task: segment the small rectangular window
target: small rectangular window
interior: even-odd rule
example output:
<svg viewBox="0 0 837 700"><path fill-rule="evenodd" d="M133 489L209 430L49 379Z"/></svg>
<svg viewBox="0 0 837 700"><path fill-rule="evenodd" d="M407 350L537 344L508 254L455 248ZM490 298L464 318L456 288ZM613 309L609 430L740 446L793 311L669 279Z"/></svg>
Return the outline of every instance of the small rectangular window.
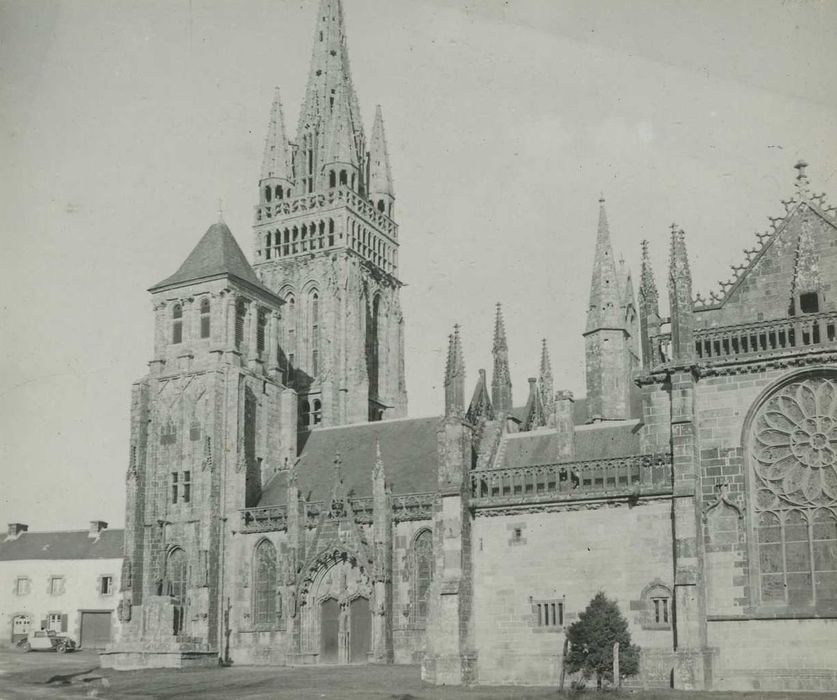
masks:
<svg viewBox="0 0 837 700"><path fill-rule="evenodd" d="M667 624L669 621L669 598L652 598L654 619L655 623L660 624Z"/></svg>
<svg viewBox="0 0 837 700"><path fill-rule="evenodd" d="M554 628L563 627L564 621L564 603L560 600L552 600L548 601L536 601L534 604L538 627L550 627Z"/></svg>
<svg viewBox="0 0 837 700"><path fill-rule="evenodd" d="M183 472L182 487L182 501L189 504L191 496L191 473L192 472L188 471Z"/></svg>
<svg viewBox="0 0 837 700"><path fill-rule="evenodd" d="M804 293L800 295L800 309L801 313L817 313L819 310L819 302L818 295L815 291L811 293Z"/></svg>
<svg viewBox="0 0 837 700"><path fill-rule="evenodd" d="M52 576L49 580L49 584L48 588L50 596L54 596L61 595L64 591L64 578L60 576Z"/></svg>
<svg viewBox="0 0 837 700"><path fill-rule="evenodd" d="M30 579L26 577L17 577L15 585L15 591L16 595L20 596L27 595L30 591Z"/></svg>
<svg viewBox="0 0 837 700"><path fill-rule="evenodd" d="M47 630L55 632L62 632L62 621L63 615L60 613L52 613L47 616Z"/></svg>
<svg viewBox="0 0 837 700"><path fill-rule="evenodd" d="M172 503L176 505L178 498L178 474L174 471L171 475L171 483Z"/></svg>
<svg viewBox="0 0 837 700"><path fill-rule="evenodd" d="M105 596L113 594L113 577L108 575L104 575L100 577L99 594Z"/></svg>
<svg viewBox="0 0 837 700"><path fill-rule="evenodd" d="M210 337L210 316L207 314L201 314L201 338L205 339Z"/></svg>

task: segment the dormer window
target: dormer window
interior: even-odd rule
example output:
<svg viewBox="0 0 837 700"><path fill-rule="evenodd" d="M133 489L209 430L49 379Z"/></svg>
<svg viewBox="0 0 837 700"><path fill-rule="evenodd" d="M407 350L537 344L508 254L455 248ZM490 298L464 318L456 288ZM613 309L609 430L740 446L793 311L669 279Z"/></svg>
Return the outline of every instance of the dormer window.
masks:
<svg viewBox="0 0 837 700"><path fill-rule="evenodd" d="M819 312L819 295L815 292L800 293L799 302L800 313L806 314Z"/></svg>
<svg viewBox="0 0 837 700"><path fill-rule="evenodd" d="M182 319L183 313L181 304L175 304L172 310L172 317L173 321L172 330L172 344L180 344L182 341L182 329L183 331Z"/></svg>

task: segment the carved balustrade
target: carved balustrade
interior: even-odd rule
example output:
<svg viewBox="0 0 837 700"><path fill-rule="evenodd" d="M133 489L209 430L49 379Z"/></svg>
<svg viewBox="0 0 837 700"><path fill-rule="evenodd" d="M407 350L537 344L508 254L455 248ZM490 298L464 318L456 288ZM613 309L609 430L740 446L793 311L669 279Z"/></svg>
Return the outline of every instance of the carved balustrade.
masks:
<svg viewBox="0 0 837 700"><path fill-rule="evenodd" d="M257 220L267 220L283 215L299 214L322 209L333 204L346 204L392 238L397 240L397 228L393 220L385 213L378 210L373 204L345 186L328 189L325 193L315 193L302 195L291 199L283 200L270 204L263 204L257 208Z"/></svg>
<svg viewBox="0 0 837 700"><path fill-rule="evenodd" d="M285 530L287 526L287 508L284 506L266 506L268 507L246 508L241 510L241 531L249 533Z"/></svg>
<svg viewBox="0 0 837 700"><path fill-rule="evenodd" d="M241 510L241 531L245 533L253 533L285 530L287 526L287 508L283 506L270 506L255 508L246 508ZM431 492L391 496L392 516L395 522L414 520L432 520L436 494ZM374 508L373 497L356 498L351 496L348 500L356 523L369 524L373 522ZM313 501L304 503L304 521L307 527L315 527L328 504L321 501Z"/></svg>
<svg viewBox="0 0 837 700"><path fill-rule="evenodd" d="M696 329L694 333L696 360L708 363L776 355L820 348L837 346L837 313L831 312L782 319L714 328ZM653 359L652 366L671 362L671 333L666 333L652 337Z"/></svg>
<svg viewBox="0 0 837 700"><path fill-rule="evenodd" d="M638 495L660 495L672 492L672 462L670 454L662 453L611 459L548 464L513 468L471 471L472 505L476 507L506 504L518 504Z"/></svg>

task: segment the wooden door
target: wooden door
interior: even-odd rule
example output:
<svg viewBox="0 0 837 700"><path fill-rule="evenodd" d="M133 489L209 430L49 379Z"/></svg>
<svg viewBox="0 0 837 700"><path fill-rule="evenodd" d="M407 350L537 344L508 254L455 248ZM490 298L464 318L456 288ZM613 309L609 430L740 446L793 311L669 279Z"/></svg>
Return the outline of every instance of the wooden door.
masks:
<svg viewBox="0 0 837 700"><path fill-rule="evenodd" d="M363 596L352 600L350 608L350 650L349 659L350 663L367 663L371 642L371 618L369 600Z"/></svg>
<svg viewBox="0 0 837 700"><path fill-rule="evenodd" d="M186 553L180 548L171 551L168 557L166 568L166 591L174 600L174 610L173 633L177 635L183 632L186 610L186 606L188 579L188 570Z"/></svg>
<svg viewBox="0 0 837 700"><path fill-rule="evenodd" d="M337 600L333 598L327 598L321 604L320 614L321 622L320 645L320 663L337 663L338 659L338 641L340 608Z"/></svg>

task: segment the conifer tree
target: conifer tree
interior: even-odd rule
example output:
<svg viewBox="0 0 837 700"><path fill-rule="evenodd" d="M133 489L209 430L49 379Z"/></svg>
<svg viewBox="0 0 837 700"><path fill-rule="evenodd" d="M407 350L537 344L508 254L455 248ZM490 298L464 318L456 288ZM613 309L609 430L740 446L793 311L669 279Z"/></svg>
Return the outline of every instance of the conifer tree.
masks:
<svg viewBox="0 0 837 700"><path fill-rule="evenodd" d="M636 675L639 670L639 647L632 645L627 622L615 601L610 600L600 591L592 600L567 631L570 647L569 653L564 660L566 670L571 673L581 671L585 678L596 677L597 687L601 688L603 679L613 682L613 644L619 642L619 663L620 676L625 677Z"/></svg>

